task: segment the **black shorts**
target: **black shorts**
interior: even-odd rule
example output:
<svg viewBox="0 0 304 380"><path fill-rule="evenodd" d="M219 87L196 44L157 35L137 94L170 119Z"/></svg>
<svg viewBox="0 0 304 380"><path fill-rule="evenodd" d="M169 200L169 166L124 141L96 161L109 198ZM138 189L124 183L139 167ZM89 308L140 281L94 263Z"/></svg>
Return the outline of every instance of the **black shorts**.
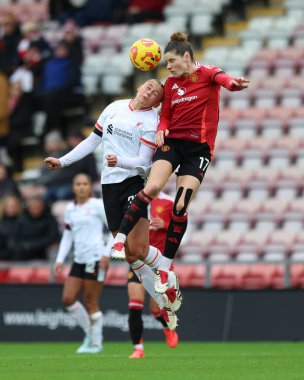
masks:
<svg viewBox="0 0 304 380"><path fill-rule="evenodd" d="M171 163L173 173L179 165L179 167L176 173L177 176L189 175L195 177L201 182L203 179L211 159L210 149L208 143L198 143L177 139L173 139L166 138L163 147L158 147L153 158L153 162L160 160L165 160Z"/></svg>
<svg viewBox="0 0 304 380"><path fill-rule="evenodd" d="M131 266L129 266L128 281L128 283L137 283L141 284L141 283L139 279L136 275Z"/></svg>
<svg viewBox="0 0 304 380"><path fill-rule="evenodd" d="M69 276L75 277L88 280L93 280L98 281L99 263L99 261L98 261L91 263L81 264L74 262L73 263L70 271Z"/></svg>
<svg viewBox="0 0 304 380"><path fill-rule="evenodd" d="M136 176L131 178L128 178L122 182L118 183L108 184L103 184L102 187L103 199L108 225L109 231L118 231L121 223L126 212L130 204L139 191L141 191L144 187L144 180L140 176ZM147 217L147 214L143 217Z"/></svg>

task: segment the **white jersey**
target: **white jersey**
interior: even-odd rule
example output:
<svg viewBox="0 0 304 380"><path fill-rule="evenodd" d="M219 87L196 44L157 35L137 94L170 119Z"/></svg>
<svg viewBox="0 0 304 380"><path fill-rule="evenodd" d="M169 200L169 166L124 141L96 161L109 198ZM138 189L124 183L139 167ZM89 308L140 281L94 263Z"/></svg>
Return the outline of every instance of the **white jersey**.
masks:
<svg viewBox="0 0 304 380"><path fill-rule="evenodd" d="M116 155L125 158L133 158L139 156L140 144L145 144L151 148L156 149L154 141L158 123L158 114L151 108L139 111L132 108L132 100L128 99L126 100L119 100L112 103L103 110L96 123L95 127L103 133L102 140L103 161L102 170L101 183L106 184L119 183L128 178L138 175L142 175L142 168L126 169L118 167L108 167L105 157L110 154Z"/></svg>
<svg viewBox="0 0 304 380"><path fill-rule="evenodd" d="M103 203L101 199L94 198L90 198L85 204L77 204L73 202L68 203L65 213L65 224L72 231L73 237L73 242L74 262L81 264L95 262L100 260L105 250L105 244L103 232L103 226L107 224Z"/></svg>

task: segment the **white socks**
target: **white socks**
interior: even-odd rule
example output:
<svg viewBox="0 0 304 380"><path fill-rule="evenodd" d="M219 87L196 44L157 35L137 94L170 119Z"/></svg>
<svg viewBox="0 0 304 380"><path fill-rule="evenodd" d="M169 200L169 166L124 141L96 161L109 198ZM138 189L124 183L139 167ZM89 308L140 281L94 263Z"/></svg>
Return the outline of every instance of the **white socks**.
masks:
<svg viewBox="0 0 304 380"><path fill-rule="evenodd" d="M165 263L165 267L166 271L169 271L168 285L170 289L174 284L174 274L169 269L173 260L167 258L163 256L159 250L155 247L153 246L149 246L149 250L147 255L145 259L143 260L152 270L157 269L164 269L163 263ZM167 268L168 265L168 270Z"/></svg>
<svg viewBox="0 0 304 380"><path fill-rule="evenodd" d="M103 338L102 332L103 326L103 315L101 311L96 312L89 315L83 305L77 300L73 305L65 307L67 310L71 318L73 318L77 323L83 330L86 336L89 336L91 339L92 345L95 346L101 347Z"/></svg>
<svg viewBox="0 0 304 380"><path fill-rule="evenodd" d="M131 264L132 268L144 287L151 296L156 302L160 308L161 309L165 306L166 302L166 301L163 295L159 293L155 292L154 287L155 279L155 275L151 268L140 260L138 260Z"/></svg>
<svg viewBox="0 0 304 380"><path fill-rule="evenodd" d="M117 233L117 234L114 239L114 243L119 243L117 242L125 243L126 239L127 238L125 234L121 233Z"/></svg>
<svg viewBox="0 0 304 380"><path fill-rule="evenodd" d="M158 268L162 260L162 255L160 251L155 247L153 246L149 246L149 250L147 255L145 259L143 261L153 270Z"/></svg>
<svg viewBox="0 0 304 380"><path fill-rule="evenodd" d="M144 350L144 346L143 343L140 343L133 346L135 347L133 348L137 349Z"/></svg>
<svg viewBox="0 0 304 380"><path fill-rule="evenodd" d="M99 311L92 314L90 314L91 326L91 334L92 346L94 346L101 347L103 338L102 332L103 328L103 315L101 311Z"/></svg>
<svg viewBox="0 0 304 380"><path fill-rule="evenodd" d="M166 257L162 256L161 259L161 263L160 261L159 268L157 269L161 270L165 270L163 271L169 272L170 267L172 263L173 259L170 259Z"/></svg>
<svg viewBox="0 0 304 380"><path fill-rule="evenodd" d="M66 307L70 316L71 316L83 330L85 334L85 335L89 336L90 332L91 324L89 316L86 310L82 304L78 301L77 300L74 304Z"/></svg>

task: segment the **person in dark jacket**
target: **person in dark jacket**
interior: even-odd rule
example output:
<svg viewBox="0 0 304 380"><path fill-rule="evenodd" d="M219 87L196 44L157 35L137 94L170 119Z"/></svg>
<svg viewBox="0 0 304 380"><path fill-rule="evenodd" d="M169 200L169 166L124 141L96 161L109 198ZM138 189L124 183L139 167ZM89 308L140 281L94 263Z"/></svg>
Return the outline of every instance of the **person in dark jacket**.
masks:
<svg viewBox="0 0 304 380"><path fill-rule="evenodd" d="M81 83L81 74L79 64L73 61L70 55L70 47L66 41L60 41L54 51L54 56L46 61L43 68L42 81L41 83L42 87L41 93L42 99L42 109L47 113L46 128L45 133L53 129L60 129L62 112L64 108L84 106L85 103Z"/></svg>
<svg viewBox="0 0 304 380"><path fill-rule="evenodd" d="M51 246L59 243L59 229L57 221L51 212L43 198L39 196L29 198L26 202L26 207L19 220L16 232L16 237L13 255L12 259L20 261L35 260L46 260L48 257L48 251Z"/></svg>
<svg viewBox="0 0 304 380"><path fill-rule="evenodd" d="M15 17L13 14L8 13L1 15L0 22L0 69L9 77L15 69L19 63L19 59L17 49L19 42L21 39L21 34L17 19Z"/></svg>
<svg viewBox="0 0 304 380"><path fill-rule="evenodd" d="M23 155L21 139L31 134L33 110L32 109L32 101L31 95L22 91L21 84L20 82L10 83L9 100L8 99L9 114L9 132L6 143L9 155L13 158L13 166L15 171L21 172L23 169Z"/></svg>
<svg viewBox="0 0 304 380"><path fill-rule="evenodd" d="M14 245L15 245L17 230L18 225L20 216L22 211L22 202L21 198L12 194L5 197L2 206L2 216L0 220L0 260L11 260L15 249Z"/></svg>
<svg viewBox="0 0 304 380"><path fill-rule="evenodd" d="M68 44L72 61L76 63L81 67L81 66L83 62L83 41L82 37L79 32L79 30L76 24L73 20L68 20L63 26L63 33L64 31L63 41L64 41Z"/></svg>
<svg viewBox="0 0 304 380"><path fill-rule="evenodd" d="M5 196L10 195L15 195L19 197L21 197L20 191L17 184L13 178L12 177L12 173L11 169L7 166L0 162L0 200L6 199L5 198Z"/></svg>

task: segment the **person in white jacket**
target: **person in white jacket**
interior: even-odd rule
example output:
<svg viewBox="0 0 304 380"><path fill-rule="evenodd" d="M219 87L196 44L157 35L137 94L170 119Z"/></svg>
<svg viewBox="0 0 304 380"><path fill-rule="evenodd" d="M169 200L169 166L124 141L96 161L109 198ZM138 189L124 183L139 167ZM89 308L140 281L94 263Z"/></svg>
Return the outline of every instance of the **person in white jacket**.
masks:
<svg viewBox="0 0 304 380"><path fill-rule="evenodd" d="M99 301L103 287L105 277L109 264L109 258L113 241L112 237L109 238L108 245L105 246L104 227L107 223L103 204L102 200L92 197L92 182L90 177L85 174L79 174L74 177L73 184L73 191L75 195L75 200L68 203L65 212L65 225L54 268L56 277L62 275L62 271L64 262L71 250L73 251L73 263L69 274L64 284L62 300L69 314L83 330L85 335L82 345L78 348L77 353L97 353L102 351L102 338L103 316L99 306ZM78 299L81 293L83 296L83 305Z"/></svg>

